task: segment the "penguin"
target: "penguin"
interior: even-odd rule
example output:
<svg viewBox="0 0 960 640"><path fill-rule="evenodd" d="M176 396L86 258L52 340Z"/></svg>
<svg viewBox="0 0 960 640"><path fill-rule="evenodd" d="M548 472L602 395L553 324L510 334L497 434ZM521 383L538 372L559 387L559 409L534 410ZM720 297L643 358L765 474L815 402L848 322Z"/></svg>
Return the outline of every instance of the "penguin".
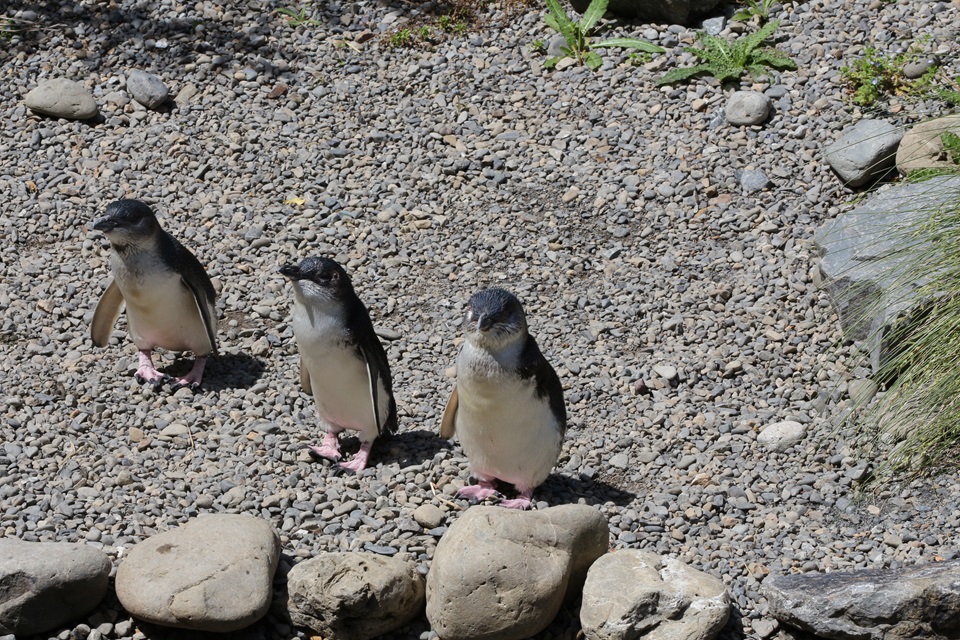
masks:
<svg viewBox="0 0 960 640"><path fill-rule="evenodd" d="M93 229L103 232L111 245L111 265L113 278L97 304L91 327L91 338L94 346L105 347L122 306L126 307L128 331L139 352L139 364L135 377L140 384L146 382L159 386L171 378L154 367L151 352L158 347L172 351L192 351L195 357L191 371L184 377L174 379L175 387L199 388L208 356L216 353L217 320L215 306L216 292L206 271L194 255L161 227L152 209L141 201L125 199L108 204L104 216L94 222Z"/></svg>
<svg viewBox="0 0 960 640"><path fill-rule="evenodd" d="M367 309L358 297L344 268L331 258L308 257L298 264L285 264L279 270L293 285L292 327L301 358L300 381L304 390L313 395L325 435L321 445L309 447L318 456L334 460L341 459L337 434L347 429L359 431L361 447L352 460L339 466L358 472L366 467L374 440L384 433L395 433L398 427L397 410L392 388L392 378L386 353L375 331Z"/></svg>
<svg viewBox="0 0 960 640"><path fill-rule="evenodd" d="M472 475L477 478L478 484L462 488L457 495L478 501L497 496L495 480L512 484L519 494L517 498L498 502L501 506L519 509L530 508L533 492L547 477L559 457L567 419L562 387L558 376L541 352L533 336L529 333L525 314L519 299L501 287L479 290L472 295L462 324L465 340L456 361L457 380L443 413L440 436L448 440L456 434L467 457Z"/></svg>

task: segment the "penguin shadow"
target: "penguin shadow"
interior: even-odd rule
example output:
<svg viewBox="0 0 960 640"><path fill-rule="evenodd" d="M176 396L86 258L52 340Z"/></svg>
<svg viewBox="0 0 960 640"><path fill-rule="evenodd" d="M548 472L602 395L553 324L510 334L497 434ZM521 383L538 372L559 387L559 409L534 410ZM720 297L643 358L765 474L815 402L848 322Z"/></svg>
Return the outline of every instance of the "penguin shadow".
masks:
<svg viewBox="0 0 960 640"><path fill-rule="evenodd" d="M451 444L433 431L419 430L405 431L376 439L371 450L371 465L387 465L395 463L402 468L418 464L434 457L438 452L450 448ZM340 449L344 459L349 459L360 449L360 443L359 438L346 432L341 436ZM321 461L324 459L314 456L315 460ZM353 473L347 470L339 470L344 473Z"/></svg>
<svg viewBox="0 0 960 640"><path fill-rule="evenodd" d="M578 502L582 497L589 505L598 505L611 502L619 506L625 506L636 499L637 494L609 484L601 480L566 475L560 472L553 472L540 486L535 493L535 497L547 501L551 506Z"/></svg>
<svg viewBox="0 0 960 640"><path fill-rule="evenodd" d="M266 365L264 361L245 353L223 353L210 358L205 369L200 392L217 392L229 389L244 389L252 387L262 376L266 369ZM189 372L192 365L192 359L178 358L174 363L165 368L164 372L171 376L182 376Z"/></svg>
<svg viewBox="0 0 960 640"><path fill-rule="evenodd" d="M736 604L731 602L730 609L730 615L727 622L721 630L717 640L744 640L747 638L743 626L743 616ZM811 635L806 637L796 637L792 640L815 640Z"/></svg>

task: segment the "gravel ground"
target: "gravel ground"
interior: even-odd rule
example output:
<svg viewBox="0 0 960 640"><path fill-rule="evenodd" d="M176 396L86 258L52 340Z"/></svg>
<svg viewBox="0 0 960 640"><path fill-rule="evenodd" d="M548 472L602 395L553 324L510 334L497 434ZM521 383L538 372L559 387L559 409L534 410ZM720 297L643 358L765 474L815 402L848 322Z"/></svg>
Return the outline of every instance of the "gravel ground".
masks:
<svg viewBox="0 0 960 640"><path fill-rule="evenodd" d="M957 6L946 2L814 0L782 7L781 45L801 66L752 86L774 97L775 113L763 127L733 128L722 119L727 94L707 79L669 89L653 86L661 72L689 62L694 28L620 23L613 32L650 38L669 52L637 67L619 50L607 50L597 74L577 66L547 73L530 43L551 38L538 8L516 14L496 6L480 12L484 22L431 47L390 48L385 33L415 21L428 7L366 0L305 7L318 23L292 27L275 11L283 1L41 1L3 11L43 27L4 42L0 91L0 233L3 237L0 336L0 534L30 540L89 541L116 558L125 548L202 512L259 513L281 530L286 566L322 551L363 549L414 556L425 572L444 527L424 532L411 515L424 502L456 514L455 490L469 480L463 453L437 436L459 340L458 325L466 298L482 285L506 286L524 301L533 331L564 383L571 424L556 471L536 495L540 507L574 501L595 505L609 518L612 546L655 550L722 578L736 607L723 638L763 637L771 631L759 587L766 574L909 565L957 556L960 492L955 471L874 494L855 491L868 463L823 410L825 393L841 398L848 366L828 297L815 285L813 231L852 200L822 160L822 149L862 114L845 102L838 71L869 43L893 52L923 35L957 78ZM109 276L106 242L88 223L119 197L137 197L155 206L165 227L194 250L221 288L220 357L209 364L202 392L155 390L132 381L137 356L120 323L108 349L89 346L91 312ZM313 402L299 391L296 349L289 323L290 289L276 270L283 262L309 255L330 255L344 263L388 343L400 416L400 434L375 449L375 465L357 477L310 459L302 446L318 441ZM36 82L58 75L82 81L96 96L103 118L94 124L37 118L21 102ZM148 111L127 97L124 76L136 68L159 74L178 100L167 112ZM786 418L808 425L807 440L783 453L772 453L755 442L760 428ZM133 636L129 618L111 596L89 622L115 623L107 637ZM894 101L884 118L903 124L934 113L943 105ZM251 638L303 637L271 615L251 630ZM765 171L773 186L747 196L738 177L749 168ZM574 638L576 620L566 611L541 638ZM393 637L430 637L425 619ZM168 354L161 360L180 372L190 366ZM378 36L358 46L352 41L366 29ZM672 384L653 369L675 367Z"/></svg>

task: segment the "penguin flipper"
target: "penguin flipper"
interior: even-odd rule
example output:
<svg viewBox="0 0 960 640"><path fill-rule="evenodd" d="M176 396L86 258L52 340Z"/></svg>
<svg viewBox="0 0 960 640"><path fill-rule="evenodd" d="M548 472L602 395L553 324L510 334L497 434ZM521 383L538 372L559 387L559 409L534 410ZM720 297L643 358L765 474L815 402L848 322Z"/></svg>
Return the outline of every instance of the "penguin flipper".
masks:
<svg viewBox="0 0 960 640"><path fill-rule="evenodd" d="M374 418L379 434L385 429L388 433L395 433L398 427L397 414L395 401L392 396L391 384L389 382L389 370L385 376L381 376L381 365L386 365L386 355L378 340L376 344L380 349L372 349L361 343L356 346L365 363L368 375L368 383ZM382 383L389 398L388 415L383 420L380 415L379 404L380 387Z"/></svg>
<svg viewBox="0 0 960 640"><path fill-rule="evenodd" d="M312 387L310 379L309 371L302 359L301 358L300 365L300 381L303 391L311 395L313 394Z"/></svg>
<svg viewBox="0 0 960 640"><path fill-rule="evenodd" d="M112 280L102 295L96 307L91 325L91 340L95 346L102 347L107 344L114 325L119 315L124 302L123 296L115 281Z"/></svg>
<svg viewBox="0 0 960 640"><path fill-rule="evenodd" d="M459 404L458 391L455 384L447 402L442 418L440 432L441 437L448 440L454 437L456 426L456 417Z"/></svg>
<svg viewBox="0 0 960 640"><path fill-rule="evenodd" d="M203 321L210 344L212 354L217 352L216 337L216 327L217 321L213 298L208 296L205 288L202 283L194 281L189 272L181 274L181 282L191 291L198 310ZM204 356L209 354L195 354Z"/></svg>

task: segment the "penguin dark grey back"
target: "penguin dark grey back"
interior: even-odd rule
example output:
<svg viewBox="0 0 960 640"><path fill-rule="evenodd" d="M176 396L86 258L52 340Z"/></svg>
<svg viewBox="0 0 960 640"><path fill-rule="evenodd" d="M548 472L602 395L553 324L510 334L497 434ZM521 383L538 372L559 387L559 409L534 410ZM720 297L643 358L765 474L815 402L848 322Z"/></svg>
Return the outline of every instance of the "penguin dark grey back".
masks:
<svg viewBox="0 0 960 640"><path fill-rule="evenodd" d="M374 440L381 434L395 432L398 426L396 406L392 389L392 379L386 353L375 331L367 309L357 296L348 275L341 265L329 258L309 257L296 264L285 264L279 272L291 280L294 290L292 327L301 357L301 383L305 391L313 395L317 405L321 428L325 433L322 445L310 447L317 456L336 460L340 458L338 434L347 429L359 431L361 448L351 461L342 463L342 467L358 471L366 467Z"/></svg>
<svg viewBox="0 0 960 640"><path fill-rule="evenodd" d="M499 495L494 483L499 480L513 484L519 494L515 499L501 501L501 505L514 508L528 508L535 488L548 476L559 455L567 419L561 383L556 373L541 353L535 339L529 334L526 316L518 299L502 288L480 290L470 297L463 323L465 342L457 358L457 381L444 412L440 436L447 438L457 434L478 484L462 488L459 495L472 499L481 500Z"/></svg>
<svg viewBox="0 0 960 640"><path fill-rule="evenodd" d="M109 204L103 217L95 221L93 228L104 233L111 245L111 266L114 277L98 303L91 328L92 342L98 346L105 346L122 306L126 306L129 332L140 352L137 379L159 385L170 378L153 367L152 351L157 348L179 351L192 351L197 359L188 375L175 380L175 386L197 387L201 381L207 357L216 351L216 332L215 289L204 268L193 254L161 227L151 207L137 200L121 200Z"/></svg>

